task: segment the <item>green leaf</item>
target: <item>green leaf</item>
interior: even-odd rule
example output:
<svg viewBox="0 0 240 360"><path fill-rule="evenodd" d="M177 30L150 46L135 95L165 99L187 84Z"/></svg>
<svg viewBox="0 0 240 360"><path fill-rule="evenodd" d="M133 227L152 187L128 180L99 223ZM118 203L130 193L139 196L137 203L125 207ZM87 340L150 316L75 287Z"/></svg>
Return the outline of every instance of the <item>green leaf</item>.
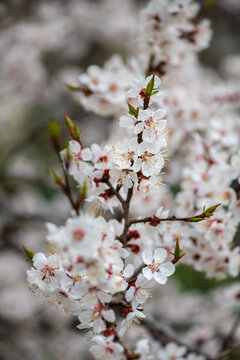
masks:
<svg viewBox="0 0 240 360"><path fill-rule="evenodd" d="M79 139L81 135L81 133L78 128L76 121L74 123L74 134L77 139Z"/></svg>
<svg viewBox="0 0 240 360"><path fill-rule="evenodd" d="M181 252L178 238L177 238L175 247L174 254L175 258L179 258L181 256Z"/></svg>
<svg viewBox="0 0 240 360"><path fill-rule="evenodd" d="M193 217L195 218L191 218L191 222L199 222L205 219L202 217Z"/></svg>
<svg viewBox="0 0 240 360"><path fill-rule="evenodd" d="M51 170L51 173L53 177L56 184L60 184L62 181L61 180L61 176L53 170Z"/></svg>
<svg viewBox="0 0 240 360"><path fill-rule="evenodd" d="M155 90L153 91L152 91L151 95L154 95L158 93L159 91L160 90Z"/></svg>
<svg viewBox="0 0 240 360"><path fill-rule="evenodd" d="M153 75L147 86L146 90L146 94L149 95L151 95L154 88L154 80L155 76L153 73Z"/></svg>
<svg viewBox="0 0 240 360"><path fill-rule="evenodd" d="M49 126L49 134L51 138L59 138L60 136L60 127L58 123L58 122L53 119L51 121L50 119Z"/></svg>
<svg viewBox="0 0 240 360"><path fill-rule="evenodd" d="M132 360L136 360L141 358L140 354L132 354L131 356L130 354L130 359Z"/></svg>
<svg viewBox="0 0 240 360"><path fill-rule="evenodd" d="M74 86L76 85L65 83L67 84L65 84L68 89L72 91L79 91L79 86Z"/></svg>
<svg viewBox="0 0 240 360"><path fill-rule="evenodd" d="M204 213L206 217L211 217L216 209L222 204L220 202L219 204L212 206L205 210Z"/></svg>
<svg viewBox="0 0 240 360"><path fill-rule="evenodd" d="M139 108L135 109L137 108L133 108L135 107L133 106L129 103L128 104L129 110L129 114L135 116L133 117L137 117L139 112Z"/></svg>
<svg viewBox="0 0 240 360"><path fill-rule="evenodd" d="M25 247L26 246L22 245L22 248L29 259L32 260L35 254L33 253L35 252L33 252Z"/></svg>

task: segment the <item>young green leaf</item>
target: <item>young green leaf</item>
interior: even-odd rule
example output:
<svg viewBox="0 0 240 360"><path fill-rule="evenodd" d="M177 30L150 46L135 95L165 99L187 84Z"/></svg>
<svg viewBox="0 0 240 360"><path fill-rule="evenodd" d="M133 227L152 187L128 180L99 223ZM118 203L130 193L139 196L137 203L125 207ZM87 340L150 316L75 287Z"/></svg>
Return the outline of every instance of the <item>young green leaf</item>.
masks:
<svg viewBox="0 0 240 360"><path fill-rule="evenodd" d="M68 115L66 113L65 115L65 121L66 127L70 130L71 128L72 130L74 126L72 121Z"/></svg>
<svg viewBox="0 0 240 360"><path fill-rule="evenodd" d="M177 258L179 258L181 254L181 252L178 238L177 238L174 252L174 256Z"/></svg>
<svg viewBox="0 0 240 360"><path fill-rule="evenodd" d="M191 222L199 222L204 220L204 217L200 216L199 217L195 217L191 218Z"/></svg>
<svg viewBox="0 0 240 360"><path fill-rule="evenodd" d="M154 80L155 76L153 73L153 75L147 86L146 90L146 94L149 95L151 95L154 88Z"/></svg>
<svg viewBox="0 0 240 360"><path fill-rule="evenodd" d="M22 248L29 259L32 260L35 254L35 253L28 249L23 245L22 244Z"/></svg>
<svg viewBox="0 0 240 360"><path fill-rule="evenodd" d="M79 86L74 86L76 85L66 83L65 85L69 90L74 91L79 91L79 89L80 91Z"/></svg>
<svg viewBox="0 0 240 360"><path fill-rule="evenodd" d="M77 139L79 139L81 135L81 133L78 128L76 121L74 123L74 134Z"/></svg>
<svg viewBox="0 0 240 360"><path fill-rule="evenodd" d="M138 116L139 108L135 109L137 108L133 108L135 107L133 106L129 103L128 104L129 110L129 114L135 117L137 117Z"/></svg>
<svg viewBox="0 0 240 360"><path fill-rule="evenodd" d="M214 212L217 208L218 207L222 204L220 202L219 204L212 206L205 210L204 213L206 217L211 217L214 213Z"/></svg>

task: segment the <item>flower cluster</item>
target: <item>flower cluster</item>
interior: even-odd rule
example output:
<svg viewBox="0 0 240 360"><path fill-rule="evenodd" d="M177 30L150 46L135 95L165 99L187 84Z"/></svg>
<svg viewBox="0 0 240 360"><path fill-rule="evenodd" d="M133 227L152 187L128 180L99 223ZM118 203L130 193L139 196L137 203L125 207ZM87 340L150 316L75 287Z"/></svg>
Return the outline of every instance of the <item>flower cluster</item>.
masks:
<svg viewBox="0 0 240 360"><path fill-rule="evenodd" d="M28 280L33 288L63 304L64 309L77 316L80 323L77 328L90 331L94 343L91 350L96 359L174 359L205 360L205 354L195 354L194 349L173 341L166 333L162 346L153 340L134 338L137 346L123 342L124 336L131 324L143 319L150 333L155 334L143 311L144 305L150 297L154 285L165 285L168 279L175 271L175 264L181 260L210 277L238 276L240 263L240 248L235 246L233 240L238 228L240 207L239 196L239 130L236 97L232 98L222 91L222 83L199 66L196 58L197 52L206 47L210 37L209 23L205 20L199 21L197 14L199 7L194 1L172 0L152 0L142 13L138 51L134 58L125 63L116 55L101 68L93 65L79 78L80 86L73 89L80 92L80 102L87 109L101 115L113 115L119 120L106 144L84 147L78 127L66 115L66 124L72 139L60 154L62 160L65 180L56 177L56 181L68 197L75 211L62 227L48 224L47 240L54 252L48 257L41 253L34 254L26 250L33 263L32 269L28 271ZM161 173L166 164L166 153L169 132L170 128L170 155L173 159L166 169L168 185L161 190ZM80 195L75 203L68 180L69 174L76 180ZM106 210L106 219L93 212L93 206ZM164 78L164 91L160 90L161 81L158 75ZM177 216L168 216L173 210Z"/></svg>
<svg viewBox="0 0 240 360"><path fill-rule="evenodd" d="M123 347L116 342L116 331L121 337L135 319L142 319L146 316L142 313L142 307L150 295L150 289L153 285L152 276L159 284L165 284L168 276L172 275L175 270L174 264L167 261L168 254L165 249L156 249L153 256L146 249L142 254L142 260L147 266L134 278L134 267L131 263L125 264L131 254L118 239L117 225L114 221L106 222L103 217L93 218L85 214L79 216L69 219L64 226L58 227L53 224L49 223L47 240L50 246L55 249L55 253L47 257L42 253L35 254L32 259L33 267L27 271L28 281L33 288L61 303L66 311L70 312L77 316L80 322L79 329L87 329L92 333L97 344L92 347L92 352L96 353L96 349L102 348L97 357L104 352L108 353L110 347L115 357L123 355ZM121 318L113 309L121 299L123 312Z"/></svg>

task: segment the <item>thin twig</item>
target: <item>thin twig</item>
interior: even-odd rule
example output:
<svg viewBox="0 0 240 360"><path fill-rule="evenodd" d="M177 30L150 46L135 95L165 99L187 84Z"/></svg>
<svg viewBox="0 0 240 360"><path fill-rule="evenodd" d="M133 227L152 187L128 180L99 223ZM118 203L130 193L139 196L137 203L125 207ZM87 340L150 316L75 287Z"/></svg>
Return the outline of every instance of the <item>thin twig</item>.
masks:
<svg viewBox="0 0 240 360"><path fill-rule="evenodd" d="M225 359L228 355L234 352L236 352L240 351L240 343L237 344L237 345L226 350L220 353L216 359L214 360L221 360Z"/></svg>
<svg viewBox="0 0 240 360"><path fill-rule="evenodd" d="M133 193L133 187L128 189L127 199L126 200L123 204L124 216L124 228L122 233L120 237L120 240L125 248L127 241L127 236L129 228L131 225L131 223L129 221L129 214L130 204Z"/></svg>
<svg viewBox="0 0 240 360"><path fill-rule="evenodd" d="M196 215L192 217L177 218L173 216L174 217L166 218L160 218L148 217L141 219L134 219L129 221L130 225L132 225L138 223L144 223L149 222L157 224L164 221L174 221L189 222L193 222L193 219L196 218L201 218L199 217L203 215L201 213L200 215ZM203 220L206 218L202 217L202 221Z"/></svg>
<svg viewBox="0 0 240 360"><path fill-rule="evenodd" d="M124 207L125 203L125 201L120 194L118 190L114 188L114 187L109 180L105 180L104 183L106 183L117 198L119 200L123 207Z"/></svg>
<svg viewBox="0 0 240 360"><path fill-rule="evenodd" d="M52 144L58 158L62 167L63 172L64 176L65 184L64 183L61 187L62 190L68 198L70 203L72 207L76 212L77 215L79 215L79 211L80 205L78 200L75 201L73 197L69 176L64 166L64 164L60 154L61 148L58 139L50 139L52 140Z"/></svg>

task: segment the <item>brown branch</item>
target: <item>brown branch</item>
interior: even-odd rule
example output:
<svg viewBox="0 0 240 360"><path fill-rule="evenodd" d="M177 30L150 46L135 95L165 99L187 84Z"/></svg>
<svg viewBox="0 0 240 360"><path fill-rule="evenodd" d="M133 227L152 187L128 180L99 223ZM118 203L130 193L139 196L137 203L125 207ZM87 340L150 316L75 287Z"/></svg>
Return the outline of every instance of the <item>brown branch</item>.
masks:
<svg viewBox="0 0 240 360"><path fill-rule="evenodd" d="M205 213L209 210L208 209L207 210L202 212L201 214L195 215L191 217L176 218L175 216L168 218L157 218L156 216L143 218L144 219L136 219L130 220L129 224L144 223L148 222L152 223L157 224L164 221L172 221L191 222L198 222L206 219L213 215L213 212L215 209L211 212L211 215ZM215 206L217 207L221 204L219 204Z"/></svg>
<svg viewBox="0 0 240 360"><path fill-rule="evenodd" d="M104 183L106 183L109 187L110 189L114 194L120 202L122 205L124 209L125 201L120 194L118 190L114 188L114 187L109 180L105 180Z"/></svg>
<svg viewBox="0 0 240 360"><path fill-rule="evenodd" d="M128 230L131 225L131 224L129 221L129 213L130 203L133 193L133 187L128 189L128 192L126 201L124 201L123 206L124 215L124 219L125 223L124 224L124 228L122 233L120 237L120 241L121 241L124 247L125 247L127 242L127 238Z"/></svg>
<svg viewBox="0 0 240 360"><path fill-rule="evenodd" d="M191 222L191 218L178 218L174 217L168 218L161 218L145 217L147 218L140 219L136 219L130 220L130 224L132 225L138 223L143 223L150 222L158 224L159 223L163 221L176 221Z"/></svg>
<svg viewBox="0 0 240 360"><path fill-rule="evenodd" d="M59 138L55 138L50 136L50 137L53 147L60 162L63 172L65 183L61 183L60 186L61 189L66 196L67 196L72 207L76 212L77 215L79 215L79 211L81 203L80 201L79 203L79 198L75 201L73 197L69 176L64 166L63 160L62 159L60 155L61 147L59 142Z"/></svg>

